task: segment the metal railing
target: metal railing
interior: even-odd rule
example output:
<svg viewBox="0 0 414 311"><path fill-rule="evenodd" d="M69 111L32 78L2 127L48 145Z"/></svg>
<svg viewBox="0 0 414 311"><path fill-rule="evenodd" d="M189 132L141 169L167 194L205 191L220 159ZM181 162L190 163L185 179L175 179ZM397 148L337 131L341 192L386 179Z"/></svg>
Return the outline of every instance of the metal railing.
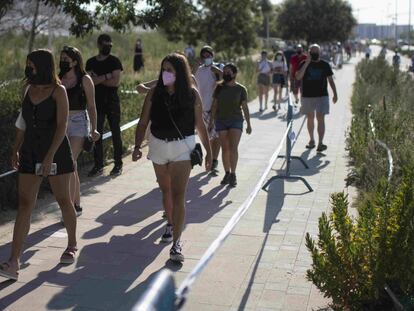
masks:
<svg viewBox="0 0 414 311"><path fill-rule="evenodd" d="M292 133L292 126L293 124L291 99L289 95L288 102L288 106L290 110L290 114L287 119L288 126L282 137L282 139L274 152L268 161L267 165L253 190L230 219L222 230L219 235L210 245L197 264L180 285L176 291L175 288L175 284L172 272L168 269L162 269L149 286L147 290L141 298L132 309L133 311L156 310L177 310L182 308L186 301L192 285L200 274L211 260L217 251L229 236L236 225L251 206L255 198L261 189L263 184L272 168L282 149L285 141L289 140L289 148L293 137L289 137ZM291 151L291 147L286 151L287 163L290 163ZM311 186L304 181L308 188ZM286 174L289 175L289 168ZM298 178L296 175L291 177Z"/></svg>

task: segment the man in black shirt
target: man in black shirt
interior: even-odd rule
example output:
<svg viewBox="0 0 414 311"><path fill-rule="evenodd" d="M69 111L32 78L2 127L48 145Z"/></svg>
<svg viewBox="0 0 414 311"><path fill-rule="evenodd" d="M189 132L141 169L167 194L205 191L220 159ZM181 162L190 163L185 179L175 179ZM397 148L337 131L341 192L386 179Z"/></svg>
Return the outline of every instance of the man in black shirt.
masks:
<svg viewBox="0 0 414 311"><path fill-rule="evenodd" d="M315 110L318 123L318 131L319 141L317 151L321 152L327 149L327 146L323 144L323 140L325 132L325 122L324 118L326 114L329 114L329 99L327 86L328 81L333 93L332 100L334 104L337 102L337 96L336 87L333 78L333 73L329 63L320 59L320 47L316 44L310 45L309 53L310 55L302 65L300 69L296 74L296 79L302 80L302 102L301 112L307 115L307 124L310 140L306 148L311 149L315 147L314 130L314 126Z"/></svg>
<svg viewBox="0 0 414 311"><path fill-rule="evenodd" d="M98 55L89 59L86 64L86 70L91 76L95 85L95 94L97 113L97 131L101 134L101 138L96 142L94 154L95 162L93 169L89 172L88 176L92 177L102 174L104 165L102 139L105 117L107 117L112 134L112 138L114 150L114 167L110 174L113 175L118 175L122 173L122 143L120 127L120 100L118 94L118 87L120 83L121 73L123 70L122 64L118 58L110 54L112 46L112 41L110 36L106 34L101 34L98 38L97 43L99 51Z"/></svg>

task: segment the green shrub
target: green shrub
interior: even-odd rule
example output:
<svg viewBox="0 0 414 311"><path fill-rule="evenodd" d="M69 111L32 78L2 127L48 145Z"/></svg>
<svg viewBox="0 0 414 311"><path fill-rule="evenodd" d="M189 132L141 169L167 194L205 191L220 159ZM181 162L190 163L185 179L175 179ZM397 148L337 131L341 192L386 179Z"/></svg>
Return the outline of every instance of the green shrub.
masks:
<svg viewBox="0 0 414 311"><path fill-rule="evenodd" d="M312 267L307 274L308 278L328 297L332 299L334 310L392 310L392 303L384 289L387 283L408 310L414 309L414 159L412 153L414 149L414 91L411 78L408 74L395 70L379 57L371 61L363 61L356 67L356 78L352 99L352 108L353 116L347 140L347 145L353 169L348 179L348 184L355 184L359 191L358 198L354 204L359 214L354 220L349 216L347 197L342 193L332 194L332 211L329 215L323 214L319 221L319 233L317 242L307 234L306 245L311 253L313 262ZM394 161L393 177L387 181L388 169L387 153L377 144L376 139L385 142L391 150ZM370 116L375 130L375 135L371 130Z"/></svg>

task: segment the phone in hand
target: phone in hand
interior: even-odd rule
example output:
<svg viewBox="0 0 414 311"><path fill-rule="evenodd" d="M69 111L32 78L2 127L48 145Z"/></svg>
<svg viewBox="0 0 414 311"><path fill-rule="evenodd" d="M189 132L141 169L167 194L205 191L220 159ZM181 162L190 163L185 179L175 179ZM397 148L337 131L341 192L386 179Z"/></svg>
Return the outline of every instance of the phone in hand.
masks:
<svg viewBox="0 0 414 311"><path fill-rule="evenodd" d="M38 176L42 176L43 174L42 163L36 163L35 170L35 174ZM48 175L48 176L52 176L57 174L57 163L53 163L52 162L50 171Z"/></svg>

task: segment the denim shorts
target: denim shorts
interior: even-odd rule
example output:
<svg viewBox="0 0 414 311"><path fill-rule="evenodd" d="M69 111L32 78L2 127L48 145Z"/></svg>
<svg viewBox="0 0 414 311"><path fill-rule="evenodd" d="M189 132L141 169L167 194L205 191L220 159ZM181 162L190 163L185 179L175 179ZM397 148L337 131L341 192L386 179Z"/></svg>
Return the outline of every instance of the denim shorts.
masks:
<svg viewBox="0 0 414 311"><path fill-rule="evenodd" d="M215 127L215 128L217 132L222 131L224 131L232 129L238 129L242 131L243 131L243 124L244 120L216 120Z"/></svg>
<svg viewBox="0 0 414 311"><path fill-rule="evenodd" d="M67 134L68 137L86 137L88 136L90 131L90 127L89 125L90 123L87 111L81 111L81 112L70 115L69 115L68 119Z"/></svg>

